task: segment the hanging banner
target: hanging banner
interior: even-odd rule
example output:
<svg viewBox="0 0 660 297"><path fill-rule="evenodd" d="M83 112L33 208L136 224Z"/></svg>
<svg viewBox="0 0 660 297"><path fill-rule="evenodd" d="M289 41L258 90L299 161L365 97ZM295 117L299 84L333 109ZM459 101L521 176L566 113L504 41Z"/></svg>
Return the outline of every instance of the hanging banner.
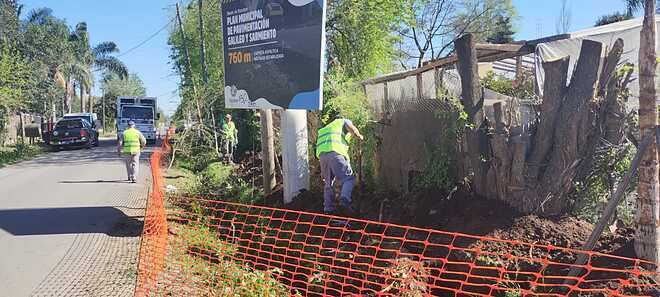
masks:
<svg viewBox="0 0 660 297"><path fill-rule="evenodd" d="M325 0L222 0L225 79L225 87L224 91L226 108L245 109L294 109L319 110L322 106L322 83L323 77L322 56L324 49Z"/></svg>

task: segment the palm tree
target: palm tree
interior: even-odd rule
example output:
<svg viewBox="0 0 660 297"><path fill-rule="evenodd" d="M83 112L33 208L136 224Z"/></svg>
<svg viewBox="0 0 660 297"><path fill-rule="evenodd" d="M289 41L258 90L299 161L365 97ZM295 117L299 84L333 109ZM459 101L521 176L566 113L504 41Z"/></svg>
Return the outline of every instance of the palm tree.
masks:
<svg viewBox="0 0 660 297"><path fill-rule="evenodd" d="M624 0L624 2L626 6L626 12L628 16L632 17L634 13L640 10L644 5L644 0Z"/></svg>
<svg viewBox="0 0 660 297"><path fill-rule="evenodd" d="M72 34L71 39L74 43L75 55L78 61L91 69L89 77L80 77L78 84L80 89L81 107L81 111L85 111L85 102L84 97L87 92L88 96L88 111L92 113L94 103L91 95L94 79L93 72L114 73L122 79L128 78L128 70L124 63L112 54L118 53L119 49L114 42L103 42L91 48L88 34L87 25L84 21L78 24Z"/></svg>
<svg viewBox="0 0 660 297"><path fill-rule="evenodd" d="M660 263L660 248L658 238L660 234L660 229L657 210L660 203L658 188L658 160L657 147L653 144L644 152L639 170L639 176L637 206L637 228L635 244L636 255L653 263ZM656 128L658 124L658 109L655 82L657 62L655 48L656 43L655 6L655 0L646 0L644 4L644 16L643 27L640 34L639 61L639 85L640 89L639 102L639 118L640 136L649 136L657 133Z"/></svg>
<svg viewBox="0 0 660 297"><path fill-rule="evenodd" d="M76 84L83 87L83 88L91 86L91 79L92 75L86 65L80 63L74 60L70 60L59 66L55 73L55 80L64 91L63 109L66 112L72 112L72 107L71 103L75 90L75 86Z"/></svg>
<svg viewBox="0 0 660 297"><path fill-rule="evenodd" d="M39 8L31 11L27 16L25 22L25 26L34 26L44 30L43 36L48 36L51 38L50 42L46 42L35 46L33 55L38 59L42 59L48 65L50 76L53 82L64 90L64 94L61 103L63 113L71 112L71 101L75 79L83 77L87 72L83 66L74 59L70 39L70 30L64 21L54 17L50 8ZM55 100L52 101L53 107L53 121L56 116ZM50 48L58 48L54 51L50 52ZM49 48L43 48L44 45Z"/></svg>

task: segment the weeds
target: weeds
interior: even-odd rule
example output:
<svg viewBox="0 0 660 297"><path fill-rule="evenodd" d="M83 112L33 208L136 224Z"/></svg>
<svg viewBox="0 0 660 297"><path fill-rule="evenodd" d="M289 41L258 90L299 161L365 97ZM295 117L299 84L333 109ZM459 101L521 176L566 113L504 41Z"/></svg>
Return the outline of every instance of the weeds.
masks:
<svg viewBox="0 0 660 297"><path fill-rule="evenodd" d="M393 279L391 284L381 291L381 293L395 294L396 296L405 297L419 297L428 295L428 276L430 275L423 263L406 258L400 258L395 261L392 266L385 271L385 274Z"/></svg>
<svg viewBox="0 0 660 297"><path fill-rule="evenodd" d="M38 155L44 151L41 147L34 145L20 144L8 147L0 147L0 167L18 162L24 160L30 159Z"/></svg>
<svg viewBox="0 0 660 297"><path fill-rule="evenodd" d="M185 272L186 276L191 280L190 285L194 284L193 288L204 296L254 296L275 297L291 295L290 290L275 278L283 272L276 269L265 271L258 270L249 265L234 261L231 257L236 251L236 247L220 239L215 231L203 225L192 223L186 225L176 224L178 245L172 246L179 249L173 252L180 259L177 259Z"/></svg>

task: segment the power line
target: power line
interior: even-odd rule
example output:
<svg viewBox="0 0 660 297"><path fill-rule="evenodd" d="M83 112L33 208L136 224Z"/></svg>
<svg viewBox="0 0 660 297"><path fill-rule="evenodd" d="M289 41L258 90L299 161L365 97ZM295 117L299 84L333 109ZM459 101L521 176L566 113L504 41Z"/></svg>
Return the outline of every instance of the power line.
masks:
<svg viewBox="0 0 660 297"><path fill-rule="evenodd" d="M171 20L156 32L154 33L146 39L135 46L124 52L118 55L117 56L117 57L121 57L125 55L126 55L142 46L154 38L163 31L168 28L168 26L174 21L173 17Z"/></svg>

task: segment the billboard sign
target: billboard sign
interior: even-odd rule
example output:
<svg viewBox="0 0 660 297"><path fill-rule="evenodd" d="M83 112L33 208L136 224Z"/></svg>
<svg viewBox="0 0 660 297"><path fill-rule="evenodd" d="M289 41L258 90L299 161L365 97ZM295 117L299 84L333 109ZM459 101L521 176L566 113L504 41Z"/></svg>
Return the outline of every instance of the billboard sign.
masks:
<svg viewBox="0 0 660 297"><path fill-rule="evenodd" d="M323 74L322 57L324 42L325 0L222 0L225 80L225 108L248 109L294 109L317 110L322 107L322 78Z"/></svg>

